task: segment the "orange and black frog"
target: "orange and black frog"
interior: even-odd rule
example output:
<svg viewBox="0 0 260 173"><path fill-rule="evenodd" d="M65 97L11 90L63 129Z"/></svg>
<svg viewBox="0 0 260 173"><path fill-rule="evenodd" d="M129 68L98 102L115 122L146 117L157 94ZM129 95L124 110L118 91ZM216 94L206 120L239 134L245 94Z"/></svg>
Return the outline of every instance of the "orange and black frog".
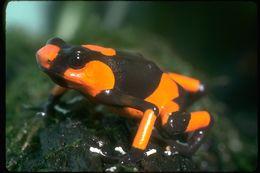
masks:
<svg viewBox="0 0 260 173"><path fill-rule="evenodd" d="M165 142L176 153L184 155L191 155L198 149L213 123L213 119L210 113L206 111L185 112L185 108L192 102L201 96L205 89L203 84L199 80L179 74L171 72L164 72L153 62L144 58L141 54L137 54L91 44L75 45L68 44L59 38L52 38L47 41L46 45L37 51L36 56L37 61L40 67L56 84L52 90L47 103L44 107L42 114L48 114L60 97L69 89L73 89L77 90L94 102L114 107L118 111L122 114L135 118L140 119L140 123L138 127L129 152L117 159L121 163L137 162L147 156L146 148L151 136ZM169 136L174 136L183 133L187 133L191 134L186 143L182 143L175 138L166 138L164 134L169 134Z"/></svg>

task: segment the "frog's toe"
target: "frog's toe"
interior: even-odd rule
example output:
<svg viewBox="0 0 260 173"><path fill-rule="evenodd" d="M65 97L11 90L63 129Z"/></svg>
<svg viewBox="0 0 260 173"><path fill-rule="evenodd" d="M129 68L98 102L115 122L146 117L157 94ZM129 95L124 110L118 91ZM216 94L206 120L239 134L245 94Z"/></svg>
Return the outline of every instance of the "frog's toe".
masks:
<svg viewBox="0 0 260 173"><path fill-rule="evenodd" d="M106 155L101 157L103 162L107 163L114 164L118 163L121 158L122 157L116 156L112 156Z"/></svg>
<svg viewBox="0 0 260 173"><path fill-rule="evenodd" d="M123 164L134 163L141 161L145 156L145 155L144 151L140 150L141 149L132 148L128 154L123 155L121 159L120 158L119 163Z"/></svg>

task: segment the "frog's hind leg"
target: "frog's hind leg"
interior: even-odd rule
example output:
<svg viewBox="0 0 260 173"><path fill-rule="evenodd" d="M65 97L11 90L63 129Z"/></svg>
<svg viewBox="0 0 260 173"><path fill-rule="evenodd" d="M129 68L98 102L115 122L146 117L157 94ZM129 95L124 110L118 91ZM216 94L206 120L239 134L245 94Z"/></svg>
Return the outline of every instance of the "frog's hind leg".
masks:
<svg viewBox="0 0 260 173"><path fill-rule="evenodd" d="M174 151L179 153L183 155L190 156L198 149L207 134L213 123L213 117L206 111L199 111L197 112L189 112L191 113L179 112L171 113L171 114L168 118L167 122L162 126L163 131L164 131L171 136L183 133L186 133L193 132L189 137L186 143L183 143L177 140L165 139L163 141L170 145Z"/></svg>
<svg viewBox="0 0 260 173"><path fill-rule="evenodd" d="M171 80L172 79L180 85L187 91L193 93L203 92L204 90L205 89L203 84L202 84L200 80L183 75L175 73L169 72L166 73L170 76Z"/></svg>
<svg viewBox="0 0 260 173"><path fill-rule="evenodd" d="M186 76L180 74L169 72L167 72L167 73L171 79L175 81L178 84L180 95L183 96L178 98L181 99L179 104L183 105L182 106L182 109L186 109L189 106L194 102L200 98L204 95L205 95L207 90L206 89L205 84L202 84L200 80ZM178 102L177 99L176 101Z"/></svg>

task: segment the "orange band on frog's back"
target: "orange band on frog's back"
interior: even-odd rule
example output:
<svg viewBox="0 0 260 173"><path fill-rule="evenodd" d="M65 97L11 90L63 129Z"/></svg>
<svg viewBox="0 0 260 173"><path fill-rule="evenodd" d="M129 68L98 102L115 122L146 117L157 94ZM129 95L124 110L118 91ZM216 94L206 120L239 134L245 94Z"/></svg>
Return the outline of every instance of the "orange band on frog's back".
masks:
<svg viewBox="0 0 260 173"><path fill-rule="evenodd" d="M163 73L161 77L161 78L160 82L158 86L145 100L146 101L153 103L157 106L158 106L159 110L160 111L161 111L161 107L168 103L170 101L179 96L177 84L174 82L172 80L168 75L169 74Z"/></svg>
<svg viewBox="0 0 260 173"><path fill-rule="evenodd" d="M111 48L107 48L100 46L96 45L92 45L88 44L89 45L81 45L84 47L90 49L90 50L99 52L103 54L104 55L108 56L112 56L116 55L116 51L115 50Z"/></svg>

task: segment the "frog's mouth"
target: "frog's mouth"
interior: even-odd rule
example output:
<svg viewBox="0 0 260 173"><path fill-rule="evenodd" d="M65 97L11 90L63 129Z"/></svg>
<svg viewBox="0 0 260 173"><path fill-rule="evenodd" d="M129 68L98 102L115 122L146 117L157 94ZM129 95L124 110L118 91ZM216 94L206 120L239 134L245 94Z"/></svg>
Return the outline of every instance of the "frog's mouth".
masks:
<svg viewBox="0 0 260 173"><path fill-rule="evenodd" d="M66 79L64 79L64 77L57 73L48 71L46 70L43 71L54 81L54 82L63 87L68 87L68 82L67 84Z"/></svg>

